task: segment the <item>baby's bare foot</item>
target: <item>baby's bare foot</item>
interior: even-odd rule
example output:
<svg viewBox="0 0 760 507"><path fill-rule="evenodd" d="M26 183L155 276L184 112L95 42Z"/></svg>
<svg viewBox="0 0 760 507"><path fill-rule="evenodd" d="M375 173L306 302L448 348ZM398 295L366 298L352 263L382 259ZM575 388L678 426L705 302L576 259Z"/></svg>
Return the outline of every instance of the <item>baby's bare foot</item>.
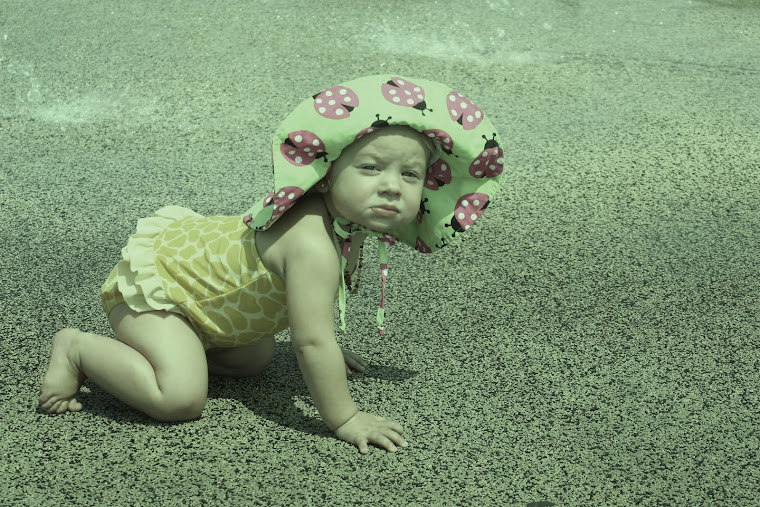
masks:
<svg viewBox="0 0 760 507"><path fill-rule="evenodd" d="M60 331L53 337L52 351L47 371L41 387L40 404L42 409L47 412L61 414L67 411L80 411L82 406L75 397L86 377L79 369L76 348L76 341L81 332L75 329L68 328Z"/></svg>

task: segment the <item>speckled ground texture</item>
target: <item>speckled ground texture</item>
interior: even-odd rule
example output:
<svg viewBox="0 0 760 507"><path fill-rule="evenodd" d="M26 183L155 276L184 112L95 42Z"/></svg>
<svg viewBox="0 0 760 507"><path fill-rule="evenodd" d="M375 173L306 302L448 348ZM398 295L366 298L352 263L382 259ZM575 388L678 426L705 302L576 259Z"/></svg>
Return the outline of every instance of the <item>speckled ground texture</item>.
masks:
<svg viewBox="0 0 760 507"><path fill-rule="evenodd" d="M759 440L760 98L760 5L757 1L619 0L441 0L412 7L406 2L277 1L4 1L0 3L0 471L0 505L760 505ZM349 298L349 335L340 343L364 356L372 366L348 381L360 408L402 422L411 447L393 455L375 447L367 457L330 435L313 408L285 331L279 335L275 361L259 379L213 379L202 419L177 425L155 423L88 382L83 389L84 412L53 417L35 408L53 333L68 325L111 336L97 293L139 218L172 203L206 214L239 214L270 189L269 144L274 127L297 102L341 81L378 72L440 80L465 94L488 113L504 141L508 166L501 191L474 230L441 253L426 257L401 247L392 251L388 298L388 334L381 341L372 327L380 285L375 270L366 269L360 293ZM367 248L366 265L377 265L372 248Z"/></svg>

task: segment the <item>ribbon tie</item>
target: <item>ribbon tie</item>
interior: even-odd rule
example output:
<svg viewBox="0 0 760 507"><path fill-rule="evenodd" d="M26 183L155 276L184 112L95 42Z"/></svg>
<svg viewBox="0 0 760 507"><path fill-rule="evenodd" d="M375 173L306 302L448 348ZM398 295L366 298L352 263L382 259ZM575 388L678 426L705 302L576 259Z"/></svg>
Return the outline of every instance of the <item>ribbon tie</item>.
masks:
<svg viewBox="0 0 760 507"><path fill-rule="evenodd" d="M384 322L385 290L388 272L388 248L399 242L397 238L386 233L381 233L352 222L342 217L337 217L333 222L334 230L344 241L341 258L341 274L345 273L352 241L355 235L360 232L364 234L373 236L378 238L378 252L381 274L381 299L376 318L379 334L383 336L385 329ZM341 323L340 327L344 334L346 330L345 319L346 297L346 288L345 277L341 275L341 282L339 296L340 319ZM347 230L342 226L349 226Z"/></svg>

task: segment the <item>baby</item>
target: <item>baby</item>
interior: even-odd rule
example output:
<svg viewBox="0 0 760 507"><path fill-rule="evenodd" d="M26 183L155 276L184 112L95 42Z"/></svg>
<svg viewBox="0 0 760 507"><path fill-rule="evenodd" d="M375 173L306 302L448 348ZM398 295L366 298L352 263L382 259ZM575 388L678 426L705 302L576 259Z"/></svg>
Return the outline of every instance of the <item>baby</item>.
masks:
<svg viewBox="0 0 760 507"><path fill-rule="evenodd" d="M367 454L371 443L392 452L407 445L401 424L359 410L349 392L346 375L367 368L365 360L337 344L333 311L336 294L340 301L341 327L345 332L345 292L360 259L364 240L370 235L378 238L383 290L376 321L382 334L388 247L400 241L426 254L441 249L479 218L498 188L504 160L497 136L479 108L461 95L437 83L386 76L369 76L329 89L301 103L277 130L273 144L275 189L243 217L203 217L185 208L167 207L140 221L101 291L103 305L117 340L73 329L63 329L54 336L49 366L41 388L40 405L49 414L83 409L76 395L86 377L129 405L160 421L185 421L200 417L206 402L209 375L256 376L273 360L276 333L287 328L305 382L324 423L340 438Z"/></svg>

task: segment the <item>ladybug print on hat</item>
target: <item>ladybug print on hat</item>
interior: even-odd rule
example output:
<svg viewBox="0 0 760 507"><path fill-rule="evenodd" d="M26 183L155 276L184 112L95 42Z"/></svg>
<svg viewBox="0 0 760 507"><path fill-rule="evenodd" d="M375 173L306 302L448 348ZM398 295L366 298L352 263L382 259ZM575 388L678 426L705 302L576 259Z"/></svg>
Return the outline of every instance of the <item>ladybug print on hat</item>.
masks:
<svg viewBox="0 0 760 507"><path fill-rule="evenodd" d="M384 97L392 104L406 107L411 107L421 111L423 116L425 115L425 110L432 112L432 110L427 108L425 100L425 93L422 87L397 77L395 77L382 85L382 92Z"/></svg>
<svg viewBox="0 0 760 507"><path fill-rule="evenodd" d="M468 99L455 91L451 91L447 98L448 109L450 115L453 120L463 126L464 130L471 130L477 127L482 121L484 117L482 110Z"/></svg>
<svg viewBox="0 0 760 507"><path fill-rule="evenodd" d="M326 163L326 150L323 142L316 134L303 130L299 131L291 132L288 137L280 146L280 151L283 157L290 163L299 167L309 165L314 162L316 158L324 158Z"/></svg>
<svg viewBox="0 0 760 507"><path fill-rule="evenodd" d="M350 117L351 112L359 105L359 99L356 93L349 88L341 86L335 86L324 91L314 97L314 107L318 114L326 118L333 119L341 119Z"/></svg>
<svg viewBox="0 0 760 507"><path fill-rule="evenodd" d="M490 141L484 134L482 137L487 140L483 151L478 158L473 161L469 169L469 174L476 178L481 178L486 177L491 178L503 173L504 160L503 151L495 139L495 133Z"/></svg>
<svg viewBox="0 0 760 507"><path fill-rule="evenodd" d="M423 220L426 214L430 214L430 210L426 208L425 203L426 203L430 200L428 198L424 198L420 203L419 212L418 210L417 219L418 223L422 223Z"/></svg>
<svg viewBox="0 0 760 507"><path fill-rule="evenodd" d="M271 218L266 223L267 227L292 207L299 198L304 195L305 191L301 188L296 186L289 186L281 188L277 193L270 193L264 201L264 208L271 206L274 207ZM248 216L243 219L247 222L252 221L252 217Z"/></svg>
<svg viewBox="0 0 760 507"><path fill-rule="evenodd" d="M274 192L270 192L263 201L261 205L262 209L272 205L273 200ZM254 218L254 213L250 213L244 217L244 221L250 228ZM248 211L254 211L253 209Z"/></svg>
<svg viewBox="0 0 760 507"><path fill-rule="evenodd" d="M437 190L444 185L452 182L452 174L450 168L444 159L438 159L435 163L430 166L427 171L424 183L424 187L433 190Z"/></svg>
<svg viewBox="0 0 760 507"><path fill-rule="evenodd" d="M432 129L421 132L429 137L437 140L441 147L441 148L446 154L451 155L453 150L453 141L450 135L446 132L442 130L438 129Z"/></svg>
<svg viewBox="0 0 760 507"><path fill-rule="evenodd" d="M432 249L418 236L416 239L416 242L415 249L421 253L425 253L427 254L432 253Z"/></svg>
<svg viewBox="0 0 760 507"><path fill-rule="evenodd" d="M463 232L470 228L475 221L480 217L489 204L489 196L481 193L471 193L463 196L459 199L456 206L454 215L451 220L451 224L444 224L448 227L452 227L454 231L451 237L455 237L456 232Z"/></svg>
<svg viewBox="0 0 760 507"><path fill-rule="evenodd" d="M389 116L386 120L381 120L379 114L376 113L377 121L373 122L371 126L362 130L358 133L354 139L354 141L359 140L363 136L385 127L390 126L389 120L393 118Z"/></svg>

